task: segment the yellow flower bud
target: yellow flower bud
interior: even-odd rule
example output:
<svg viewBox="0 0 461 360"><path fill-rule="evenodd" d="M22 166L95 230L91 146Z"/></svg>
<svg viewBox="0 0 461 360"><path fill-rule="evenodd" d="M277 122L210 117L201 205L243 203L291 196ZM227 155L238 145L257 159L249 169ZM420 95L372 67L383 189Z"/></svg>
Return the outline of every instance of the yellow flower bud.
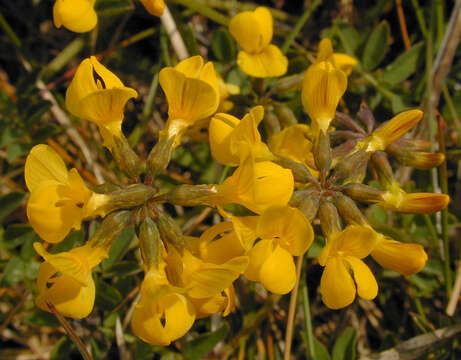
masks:
<svg viewBox="0 0 461 360"><path fill-rule="evenodd" d="M375 261L385 268L393 270L403 275L411 275L421 271L424 267L428 258L428 257L422 246L418 244L408 243L402 243L386 237L382 234L378 234L378 240L374 248L371 253L371 255Z"/></svg>
<svg viewBox="0 0 461 360"><path fill-rule="evenodd" d="M48 145L39 144L33 147L26 160L25 169L25 176L26 184L31 193L27 205L27 214L30 224L41 238L48 242L56 243L61 241L65 238L72 228L79 229L81 222L84 218L105 214L103 209L109 198L107 195L93 193L86 186L75 168L68 171L61 157Z"/></svg>
<svg viewBox="0 0 461 360"><path fill-rule="evenodd" d="M95 13L94 6L95 0L56 0L53 9L53 20L56 27L59 28L63 26L73 32L82 33L92 30L96 25L98 21L96 11Z"/></svg>
<svg viewBox="0 0 461 360"><path fill-rule="evenodd" d="M369 152L375 152L381 150L385 150L389 145L403 136L421 120L423 116L423 112L420 110L407 110L395 116L390 120L386 122L373 132L371 136L358 143L358 146Z"/></svg>
<svg viewBox="0 0 461 360"><path fill-rule="evenodd" d="M119 78L98 62L98 60L93 56L82 61L77 70L67 90L65 100L68 111L77 117L91 121L97 124L104 140L104 145L110 149L113 147L114 143L113 137L122 137L121 125L124 117L124 109L127 101L131 98L137 98L137 92L131 88L125 87Z"/></svg>
<svg viewBox="0 0 461 360"><path fill-rule="evenodd" d="M165 8L165 4L164 0L141 0L142 3L148 12L153 15L158 17L162 16Z"/></svg>
<svg viewBox="0 0 461 360"><path fill-rule="evenodd" d="M243 49L238 55L237 62L242 71L251 76L258 77L269 77L280 76L286 73L288 64L288 60L277 46L270 44L273 36L273 22L272 15L268 9L263 7L259 7L252 11L245 11L238 14L232 18L229 24L229 31Z"/></svg>

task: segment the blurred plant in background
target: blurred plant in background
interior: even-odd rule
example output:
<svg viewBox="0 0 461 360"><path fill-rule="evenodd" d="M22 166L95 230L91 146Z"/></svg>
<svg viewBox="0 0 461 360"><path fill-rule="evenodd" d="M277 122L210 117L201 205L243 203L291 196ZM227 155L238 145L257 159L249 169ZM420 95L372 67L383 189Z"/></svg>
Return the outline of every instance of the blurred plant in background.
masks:
<svg viewBox="0 0 461 360"><path fill-rule="evenodd" d="M2 44L0 82L0 163L2 171L0 246L0 317L3 358L100 359L305 358L316 359L457 358L460 353L456 338L459 334L457 304L461 290L457 239L459 211L459 77L460 1L422 4L382 1L372 4L320 1L253 4L245 2L186 0L132 2L127 0L32 2L23 0L1 7ZM26 24L23 13L31 14Z"/></svg>

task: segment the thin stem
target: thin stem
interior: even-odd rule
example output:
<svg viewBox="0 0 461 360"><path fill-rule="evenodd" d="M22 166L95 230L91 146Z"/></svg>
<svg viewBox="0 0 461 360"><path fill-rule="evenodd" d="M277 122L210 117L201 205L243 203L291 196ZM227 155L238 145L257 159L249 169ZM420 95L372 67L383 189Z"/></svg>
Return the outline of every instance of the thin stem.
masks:
<svg viewBox="0 0 461 360"><path fill-rule="evenodd" d="M418 0L411 0L416 16L420 29L424 37L426 37L427 33L427 27L424 18L423 12L418 2Z"/></svg>
<svg viewBox="0 0 461 360"><path fill-rule="evenodd" d="M20 40L8 23L1 13L0 11L0 26L5 32L17 48L21 48L22 46L22 44Z"/></svg>
<svg viewBox="0 0 461 360"><path fill-rule="evenodd" d="M298 20L293 28L293 30L287 35L286 39L281 47L282 53L284 53L285 54L288 50L291 44L301 30L304 25L310 17L315 9L322 3L322 0L314 0L314 1Z"/></svg>
<svg viewBox="0 0 461 360"><path fill-rule="evenodd" d="M52 303L47 300L46 303L50 310L56 317L63 327L70 338L76 345L78 349L84 360L93 360L93 357L89 353L86 347L70 325L64 317L58 311Z"/></svg>
<svg viewBox="0 0 461 360"><path fill-rule="evenodd" d="M308 358L311 360L315 360L316 358L315 350L314 337L312 327L312 321L311 316L309 299L308 290L307 284L304 283L301 290L303 305L304 316L305 326L305 334L307 342L308 352Z"/></svg>
<svg viewBox="0 0 461 360"><path fill-rule="evenodd" d="M299 285L301 272L303 263L303 256L299 256L297 260L296 267L296 282L291 294L287 322L285 339L284 360L288 360L290 359L293 334L294 322L295 317L298 294Z"/></svg>
<svg viewBox="0 0 461 360"><path fill-rule="evenodd" d="M450 247L448 233L448 208L444 208L442 211L442 237L444 252L444 267L446 287L447 295L449 299L452 291L452 273L450 265ZM446 155L445 134L443 128L441 117L440 116L438 121L439 145L439 151L445 155L445 161L441 164L439 174L442 193L447 194L448 192L447 172Z"/></svg>
<svg viewBox="0 0 461 360"><path fill-rule="evenodd" d="M180 4L197 12L221 25L226 26L229 24L229 18L226 16L218 12L204 4L199 2L195 0L172 0L171 2Z"/></svg>
<svg viewBox="0 0 461 360"><path fill-rule="evenodd" d="M444 99L447 105L451 115L453 119L453 123L455 126L458 133L461 134L461 124L455 107L452 99L449 93L446 83L445 82L442 86L442 93L444 97Z"/></svg>
<svg viewBox="0 0 461 360"><path fill-rule="evenodd" d="M397 9L398 17L399 22L402 36L405 48L408 50L411 46L411 44L409 38L405 19L404 12L402 6L402 0L396 0Z"/></svg>
<svg viewBox="0 0 461 360"><path fill-rule="evenodd" d="M172 45L177 55L180 60L186 59L189 55L188 51L183 40L174 20L172 15L168 8L169 7L165 7L164 13L161 17L161 20L164 27Z"/></svg>

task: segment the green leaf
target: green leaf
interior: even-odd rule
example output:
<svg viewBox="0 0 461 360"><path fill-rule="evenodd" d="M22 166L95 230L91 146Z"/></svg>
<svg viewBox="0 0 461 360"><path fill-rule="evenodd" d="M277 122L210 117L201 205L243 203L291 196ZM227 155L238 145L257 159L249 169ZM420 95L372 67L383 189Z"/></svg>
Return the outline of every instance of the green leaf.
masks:
<svg viewBox="0 0 461 360"><path fill-rule="evenodd" d="M122 301L122 297L119 291L112 286L102 280L98 279L96 281L96 303L99 308L104 309L112 309L116 306Z"/></svg>
<svg viewBox="0 0 461 360"><path fill-rule="evenodd" d="M236 55L236 49L235 44L228 30L224 28L220 28L215 32L211 43L211 47L216 58L221 61L226 63L234 60Z"/></svg>
<svg viewBox="0 0 461 360"><path fill-rule="evenodd" d="M389 25L385 20L376 27L370 36L365 46L364 52L362 58L362 64L365 70L370 71L377 67L380 64L387 52L389 47L389 43L390 29Z"/></svg>
<svg viewBox="0 0 461 360"><path fill-rule="evenodd" d="M102 17L107 16L113 16L121 14L133 10L134 7L131 1L127 0L99 0L96 4L95 9L98 15Z"/></svg>
<svg viewBox="0 0 461 360"><path fill-rule="evenodd" d="M23 322L25 323L39 326L58 327L60 326L60 324L56 317L51 313L38 309L35 309L24 317Z"/></svg>
<svg viewBox="0 0 461 360"><path fill-rule="evenodd" d="M14 192L13 192L1 197L0 198L0 205L1 203L0 212L0 220L1 222L9 215L20 206L25 195L24 193Z"/></svg>
<svg viewBox="0 0 461 360"><path fill-rule="evenodd" d="M355 360L357 337L357 332L354 328L348 327L341 335L336 341L333 348L332 357L333 360Z"/></svg>
<svg viewBox="0 0 461 360"><path fill-rule="evenodd" d="M359 33L352 27L348 24L339 22L335 23L335 28L342 44L346 52L351 56L355 54L358 47L359 47L361 39Z"/></svg>
<svg viewBox="0 0 461 360"><path fill-rule="evenodd" d="M421 61L423 53L423 44L422 42L415 45L399 56L389 65L384 69L383 74L382 80L392 85L396 85L405 80L412 74L416 71L419 61Z"/></svg>
<svg viewBox="0 0 461 360"><path fill-rule="evenodd" d="M120 260L129 246L131 242L134 235L134 231L133 227L130 227L121 232L121 233L118 237L114 242L109 252L109 257L102 262L102 266L105 272L113 266Z"/></svg>
<svg viewBox="0 0 461 360"><path fill-rule="evenodd" d="M53 246L51 250L50 249L50 253L54 254L71 250L73 248L77 245L83 243L84 238L86 234L81 230L77 230L79 231L73 231L61 242Z"/></svg>
<svg viewBox="0 0 461 360"><path fill-rule="evenodd" d="M75 347L74 343L66 336L63 336L57 343L53 349L50 355L50 360L66 360L71 358L71 354Z"/></svg>
<svg viewBox="0 0 461 360"><path fill-rule="evenodd" d="M211 352L216 345L218 343L224 339L228 331L228 326L224 325L216 331L211 333L204 334L199 336L195 339L189 342L183 344L183 353L185 358L189 360L199 360L205 358L207 354Z"/></svg>
<svg viewBox="0 0 461 360"><path fill-rule="evenodd" d="M8 226L3 236L3 238L0 242L0 248L9 250L14 248L24 243L27 239L32 238L36 238L36 234L30 226L25 224L13 224Z"/></svg>
<svg viewBox="0 0 461 360"><path fill-rule="evenodd" d="M312 360L331 360L331 357L326 348L322 343L315 338L314 339L315 355L315 359L309 359Z"/></svg>
<svg viewBox="0 0 461 360"><path fill-rule="evenodd" d="M111 278L117 276L131 276L140 272L141 272L141 268L137 262L122 262L114 265L109 268L108 270L104 271L103 277L107 277Z"/></svg>
<svg viewBox="0 0 461 360"><path fill-rule="evenodd" d="M16 256L10 259L7 264L4 271L3 276L0 281L0 287L11 287L24 279L25 269L25 262L21 258Z"/></svg>

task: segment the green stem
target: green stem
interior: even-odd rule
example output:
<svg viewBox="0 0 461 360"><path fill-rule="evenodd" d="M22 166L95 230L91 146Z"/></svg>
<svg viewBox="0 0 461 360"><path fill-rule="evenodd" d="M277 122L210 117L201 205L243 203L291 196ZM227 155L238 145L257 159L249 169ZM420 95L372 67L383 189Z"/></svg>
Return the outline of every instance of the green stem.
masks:
<svg viewBox="0 0 461 360"><path fill-rule="evenodd" d="M428 36L427 35L427 28L424 17L423 12L418 2L418 0L412 0L412 3L416 16L420 29L424 37Z"/></svg>
<svg viewBox="0 0 461 360"><path fill-rule="evenodd" d="M304 313L305 329L305 334L307 343L308 351L308 358L311 360L316 360L315 348L314 337L312 327L312 321L311 317L310 308L309 298L307 284L303 281L303 286L301 290L302 295L303 309Z"/></svg>
<svg viewBox="0 0 461 360"><path fill-rule="evenodd" d="M21 48L22 46L22 44L20 40L15 33L1 13L0 11L0 25L17 48Z"/></svg>
<svg viewBox="0 0 461 360"><path fill-rule="evenodd" d="M439 254L443 253L440 251L439 240L436 229L429 214L424 214L424 219L427 227L429 231L433 241L433 245L434 249L439 249Z"/></svg>
<svg viewBox="0 0 461 360"><path fill-rule="evenodd" d="M208 18L226 27L229 23L229 18L226 16L218 12L204 4L199 2L195 0L170 0L174 3L180 4L199 13Z"/></svg>
<svg viewBox="0 0 461 360"><path fill-rule="evenodd" d="M163 26L159 29L161 30L160 37L160 44L162 60L166 67L171 66L171 60L169 55L168 42L168 37L166 33L165 29Z"/></svg>
<svg viewBox="0 0 461 360"><path fill-rule="evenodd" d="M436 17L437 33L436 48L440 48L439 47L442 43L445 32L444 10L444 7L443 0L437 0L435 5L436 7Z"/></svg>
<svg viewBox="0 0 461 360"><path fill-rule="evenodd" d="M291 44L294 40L306 22L310 17L315 9L322 3L322 0L314 0L314 1L298 20L293 28L293 30L287 35L286 39L281 47L282 53L284 53L285 54L288 50Z"/></svg>
<svg viewBox="0 0 461 360"><path fill-rule="evenodd" d="M451 115L453 119L453 123L455 126L458 133L461 134L461 124L459 120L457 112L452 99L450 95L446 84L444 83L442 86L442 91L444 98L445 101L447 105Z"/></svg>

